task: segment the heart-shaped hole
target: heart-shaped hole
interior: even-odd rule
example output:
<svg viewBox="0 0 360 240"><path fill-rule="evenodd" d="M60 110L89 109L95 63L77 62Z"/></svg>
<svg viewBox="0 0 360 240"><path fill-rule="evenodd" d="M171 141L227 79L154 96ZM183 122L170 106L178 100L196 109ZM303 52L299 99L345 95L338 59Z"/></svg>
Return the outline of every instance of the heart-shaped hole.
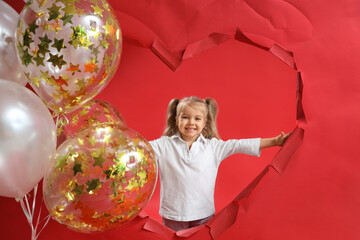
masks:
<svg viewBox="0 0 360 240"><path fill-rule="evenodd" d="M160 137L165 126L167 104L173 98L181 98L186 96L195 95L202 98L212 97L217 101L219 106L218 127L220 135L224 140L234 138L273 137L283 131L289 132L296 126L296 71L269 52L259 48L231 39L192 58L184 61L177 71L173 72L149 50L129 43L125 42L123 56L118 71L114 78L97 98L105 100L115 105L123 115L130 128L134 129L150 140ZM279 149L274 148L264 150L260 159L243 155L235 155L224 161L220 166L216 185L215 202L217 212L224 208L227 204L253 180L271 160ZM159 182L152 198L144 210L152 219L161 222L161 218L158 213L159 209Z"/></svg>

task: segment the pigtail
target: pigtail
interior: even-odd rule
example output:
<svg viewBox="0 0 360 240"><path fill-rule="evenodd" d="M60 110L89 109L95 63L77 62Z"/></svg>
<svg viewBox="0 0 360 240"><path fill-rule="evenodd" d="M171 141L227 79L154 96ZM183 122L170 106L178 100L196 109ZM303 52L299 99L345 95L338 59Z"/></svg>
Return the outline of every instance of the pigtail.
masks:
<svg viewBox="0 0 360 240"><path fill-rule="evenodd" d="M178 103L179 105L180 100L176 98L175 98L171 100L168 106L167 113L167 118L166 127L163 133L163 136L171 136L177 133L178 129L176 123L177 109Z"/></svg>
<svg viewBox="0 0 360 240"><path fill-rule="evenodd" d="M203 134L205 138L209 138L210 139L214 137L218 139L220 139L220 137L218 133L217 126L216 122L218 113L218 106L216 101L212 98L205 98L204 100L206 104L208 109L207 120L206 125L203 131Z"/></svg>

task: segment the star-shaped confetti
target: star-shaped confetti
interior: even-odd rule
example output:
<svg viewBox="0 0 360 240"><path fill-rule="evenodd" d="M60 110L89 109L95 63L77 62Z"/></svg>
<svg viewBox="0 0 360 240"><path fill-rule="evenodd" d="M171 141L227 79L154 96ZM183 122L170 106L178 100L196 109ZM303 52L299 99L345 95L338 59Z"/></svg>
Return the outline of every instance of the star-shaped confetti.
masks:
<svg viewBox="0 0 360 240"><path fill-rule="evenodd" d="M40 87L40 80L38 76L34 77L29 78L31 79L30 82L32 84L38 87Z"/></svg>
<svg viewBox="0 0 360 240"><path fill-rule="evenodd" d="M60 26L59 20L57 18L54 22L47 25L47 30L52 31L53 31L57 34L60 30L62 30L62 28Z"/></svg>
<svg viewBox="0 0 360 240"><path fill-rule="evenodd" d="M50 51L46 46L42 46L39 44L38 46L39 48L37 52L38 55L41 54L44 56L47 55L45 54L50 52Z"/></svg>
<svg viewBox="0 0 360 240"><path fill-rule="evenodd" d="M88 140L90 144L90 145L94 146L96 142L96 140L94 136L92 136L92 137L88 139Z"/></svg>
<svg viewBox="0 0 360 240"><path fill-rule="evenodd" d="M66 24L70 23L68 24L74 24L72 23L72 19L73 15L67 14L65 14L61 19L63 22L63 26L66 26Z"/></svg>
<svg viewBox="0 0 360 240"><path fill-rule="evenodd" d="M81 70L79 68L79 64L75 65L74 66L71 62L70 64L70 68L66 69L68 71L72 72L72 76L73 75L77 72L81 72Z"/></svg>
<svg viewBox="0 0 360 240"><path fill-rule="evenodd" d="M82 166L82 164L80 163L75 163L73 167L74 175L74 176L79 172L83 173Z"/></svg>
<svg viewBox="0 0 360 240"><path fill-rule="evenodd" d="M66 61L63 60L63 55L58 56L60 55L57 54L53 55L50 53L49 54L50 56L47 62L51 62L54 67L57 66L60 70L62 67L62 66L67 64Z"/></svg>
<svg viewBox="0 0 360 240"><path fill-rule="evenodd" d="M39 7L44 6L46 4L47 0L36 0L38 4ZM31 3L33 1L27 1Z"/></svg>
<svg viewBox="0 0 360 240"><path fill-rule="evenodd" d="M97 63L98 62L97 57L100 52L98 47L93 47L93 45L89 47L92 51L91 50L91 55L92 53L95 57Z"/></svg>
<svg viewBox="0 0 360 240"><path fill-rule="evenodd" d="M40 70L41 76L42 79L46 79L46 80L52 77L50 76L48 71L44 71Z"/></svg>
<svg viewBox="0 0 360 240"><path fill-rule="evenodd" d="M114 178L119 175L117 174L119 173L117 168L115 167L114 169L110 167L108 167L110 168L104 171L103 172L106 176L107 179Z"/></svg>
<svg viewBox="0 0 360 240"><path fill-rule="evenodd" d="M88 35L85 30L85 27L83 27L80 25L76 26L78 27L71 27L73 31L73 32L71 35L71 41L68 42L73 45L76 50L78 46L87 48L93 44L91 41L89 41Z"/></svg>
<svg viewBox="0 0 360 240"><path fill-rule="evenodd" d="M100 8L97 4L95 6L93 5L90 6L93 8L94 12L94 14L98 15L102 17L103 17L102 13L104 12L104 9Z"/></svg>
<svg viewBox="0 0 360 240"><path fill-rule="evenodd" d="M54 40L54 44L52 45L50 45L58 50L59 53L61 49L66 48L66 46L64 46L63 41L64 43L64 39L61 39L59 40L55 38Z"/></svg>
<svg viewBox="0 0 360 240"><path fill-rule="evenodd" d="M49 48L49 44L53 41L49 39L46 33L44 37L39 37L40 41L41 41L39 45L39 46Z"/></svg>
<svg viewBox="0 0 360 240"><path fill-rule="evenodd" d="M33 56L29 54L28 50L25 50L23 53L22 59L22 63L26 66L28 66L31 62L32 64L32 58Z"/></svg>
<svg viewBox="0 0 360 240"><path fill-rule="evenodd" d="M107 145L108 144L111 142L111 135L110 134L106 134L105 136L104 134L104 141Z"/></svg>
<svg viewBox="0 0 360 240"><path fill-rule="evenodd" d="M41 57L38 53L33 59L36 63L37 66L42 66L40 65L45 66L44 63L44 61L45 57Z"/></svg>
<svg viewBox="0 0 360 240"><path fill-rule="evenodd" d="M109 42L105 39L104 39L100 41L100 46L104 48L104 49L108 49L109 45Z"/></svg>
<svg viewBox="0 0 360 240"><path fill-rule="evenodd" d="M130 191L134 190L133 189L133 188L137 188L139 187L138 183L134 177L130 179L128 184L126 188L124 188Z"/></svg>
<svg viewBox="0 0 360 240"><path fill-rule="evenodd" d="M106 162L107 159L103 158L102 154L99 154L97 157L93 156L94 161L95 161L93 165L94 166L100 166L98 167L103 168L103 163Z"/></svg>
<svg viewBox="0 0 360 240"><path fill-rule="evenodd" d="M48 8L49 12L49 16L48 21L54 20L58 18L59 17L61 17L59 10L61 9L61 6L57 6L54 2L52 6L53 7Z"/></svg>
<svg viewBox="0 0 360 240"><path fill-rule="evenodd" d="M75 1L69 0L62 0L62 3L66 6L62 9L65 13L64 17L65 16L68 15L74 15L75 13Z"/></svg>
<svg viewBox="0 0 360 240"><path fill-rule="evenodd" d="M85 70L84 72L88 72L93 73L94 71L95 69L95 72L98 66L93 62L95 61L87 61L87 64L84 64Z"/></svg>
<svg viewBox="0 0 360 240"><path fill-rule="evenodd" d="M80 116L83 116L88 114L89 112L89 110L85 108L83 108L79 113Z"/></svg>
<svg viewBox="0 0 360 240"><path fill-rule="evenodd" d="M76 183L75 182L75 186L72 190L72 192L73 192L78 196L81 194L85 194L84 189L83 191L84 185L79 185Z"/></svg>
<svg viewBox="0 0 360 240"><path fill-rule="evenodd" d="M105 33L111 35L109 36L114 36L115 31L116 33L116 28L115 30L113 23L109 23L109 21L106 21L106 25L105 26L101 26L105 29Z"/></svg>
<svg viewBox="0 0 360 240"><path fill-rule="evenodd" d="M33 41L31 37L30 36L29 29L26 29L23 35L23 46L25 46L30 47L30 43L34 42Z"/></svg>
<svg viewBox="0 0 360 240"><path fill-rule="evenodd" d="M32 32L34 35L36 30L39 26L35 23L36 20L33 21L33 22L29 24L29 28L28 28L30 32Z"/></svg>
<svg viewBox="0 0 360 240"><path fill-rule="evenodd" d="M96 179L92 179L91 181L87 181L86 184L88 187L87 186L86 191L90 193L91 192L95 190L96 190L101 187L101 183L102 184L98 178Z"/></svg>
<svg viewBox="0 0 360 240"><path fill-rule="evenodd" d="M58 156L60 157L56 158L56 163L55 168L58 169L62 170L67 163L67 160L69 156L69 153L66 154L62 156Z"/></svg>
<svg viewBox="0 0 360 240"><path fill-rule="evenodd" d="M86 84L84 79L78 79L77 78L76 83L79 87L80 88L85 88Z"/></svg>

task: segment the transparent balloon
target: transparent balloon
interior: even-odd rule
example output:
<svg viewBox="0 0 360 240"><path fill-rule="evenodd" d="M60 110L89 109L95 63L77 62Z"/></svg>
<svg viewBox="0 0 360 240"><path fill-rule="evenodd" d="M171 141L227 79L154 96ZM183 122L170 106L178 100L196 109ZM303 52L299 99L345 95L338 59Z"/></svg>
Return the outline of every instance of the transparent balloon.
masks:
<svg viewBox="0 0 360 240"><path fill-rule="evenodd" d="M15 34L17 27L16 28L19 17L19 14L11 7L4 1L0 1L0 79L2 79L16 82L22 85L26 85L27 79L24 74L16 56L15 43Z"/></svg>
<svg viewBox="0 0 360 240"><path fill-rule="evenodd" d="M57 128L57 141L58 147L65 140L70 136L71 136L90 127L105 123L112 124L116 124L125 127L127 126L123 117L114 106L107 102L102 100L98 100L92 99L79 107L79 108L65 115L60 116L58 121Z"/></svg>
<svg viewBox="0 0 360 240"><path fill-rule="evenodd" d="M119 63L122 49L122 33L116 15L106 0L80 0L76 1L60 0L34 1L29 0L20 15L16 37L17 54L22 67L29 82L41 99L57 114L71 112L87 101L91 99L101 91L111 79L115 72Z"/></svg>
<svg viewBox="0 0 360 240"><path fill-rule="evenodd" d="M53 218L73 230L83 232L103 232L121 226L135 218L148 202L155 188L157 177L157 167L151 146L141 135L130 129L116 125L104 124L89 128L70 137L57 149L52 166L44 178L43 187L43 194L46 206Z"/></svg>
<svg viewBox="0 0 360 240"><path fill-rule="evenodd" d="M51 165L51 155L54 153L56 145L56 131L55 124L48 109L44 104L32 91L17 83L10 81L0 80L0 179L0 196L20 198L32 190L42 178Z"/></svg>

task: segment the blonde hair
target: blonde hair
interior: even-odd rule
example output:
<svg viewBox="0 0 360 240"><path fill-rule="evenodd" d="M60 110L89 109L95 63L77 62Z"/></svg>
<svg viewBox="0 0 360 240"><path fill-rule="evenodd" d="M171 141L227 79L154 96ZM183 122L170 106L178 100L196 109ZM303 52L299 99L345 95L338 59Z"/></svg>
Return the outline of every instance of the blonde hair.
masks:
<svg viewBox="0 0 360 240"><path fill-rule="evenodd" d="M179 113L187 106L202 106L204 109L204 114L206 117L206 125L203 130L202 133L204 137L210 139L214 137L220 139L219 135L217 130L216 121L218 110L218 105L214 99L210 98L201 99L195 96L186 97L181 100L176 98L172 99L168 105L167 114L166 130L163 133L164 136L172 136L178 132L178 128L176 122Z"/></svg>

